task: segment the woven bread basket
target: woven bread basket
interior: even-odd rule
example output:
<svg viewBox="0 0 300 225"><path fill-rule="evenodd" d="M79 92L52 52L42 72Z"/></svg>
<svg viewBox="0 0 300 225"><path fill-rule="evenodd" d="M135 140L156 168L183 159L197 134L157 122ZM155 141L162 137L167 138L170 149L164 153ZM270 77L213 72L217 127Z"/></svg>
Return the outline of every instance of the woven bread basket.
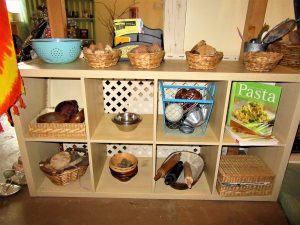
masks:
<svg viewBox="0 0 300 225"><path fill-rule="evenodd" d="M131 65L137 68L144 69L150 69L159 67L164 57L165 53L164 51L158 51L160 52L146 53L136 53L128 52L127 55L130 61Z"/></svg>
<svg viewBox="0 0 300 225"><path fill-rule="evenodd" d="M86 173L86 171L89 165L88 156L86 152L83 157L82 155L82 161L77 164L64 169L60 171L49 169L46 165L50 163L51 158L49 158L45 161L39 163L39 167L42 172L47 176L52 183L56 185L63 186L77 180Z"/></svg>
<svg viewBox="0 0 300 225"><path fill-rule="evenodd" d="M218 52L214 55L212 56L206 56L198 54L194 54L189 51L187 51L185 52L186 56L186 59L188 63L188 66L193 69L204 70L214 70L219 62L221 61L223 57L223 53L222 52Z"/></svg>
<svg viewBox="0 0 300 225"><path fill-rule="evenodd" d="M88 165L83 165L72 169L66 170L61 173L53 174L48 173L44 168L43 166L40 166L40 168L53 184L57 185L62 186L69 184L69 183L77 180L82 176L84 175L88 167Z"/></svg>
<svg viewBox="0 0 300 225"><path fill-rule="evenodd" d="M282 58L283 56L283 54L275 52L248 52L244 53L244 63L247 70L255 72L268 72L275 68L276 66Z"/></svg>
<svg viewBox="0 0 300 225"><path fill-rule="evenodd" d="M274 52L282 53L283 54L283 58L282 59L279 63L281 65L295 67L300 67L300 45L291 44L280 42L276 42L270 45L269 44L268 50Z"/></svg>
<svg viewBox="0 0 300 225"><path fill-rule="evenodd" d="M93 68L105 68L116 65L122 53L121 50L117 49L113 49L112 52L108 53L99 54L95 53L89 53L85 51L83 51L84 57L86 60L89 66Z"/></svg>

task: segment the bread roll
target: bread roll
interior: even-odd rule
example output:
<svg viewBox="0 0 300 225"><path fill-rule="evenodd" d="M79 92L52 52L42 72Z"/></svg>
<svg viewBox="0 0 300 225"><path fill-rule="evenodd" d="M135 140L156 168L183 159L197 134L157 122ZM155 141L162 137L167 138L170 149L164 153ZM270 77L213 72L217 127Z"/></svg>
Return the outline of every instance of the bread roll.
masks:
<svg viewBox="0 0 300 225"><path fill-rule="evenodd" d="M58 170L60 170L69 164L71 160L71 156L69 152L62 151L52 156L50 160L50 165L53 169Z"/></svg>

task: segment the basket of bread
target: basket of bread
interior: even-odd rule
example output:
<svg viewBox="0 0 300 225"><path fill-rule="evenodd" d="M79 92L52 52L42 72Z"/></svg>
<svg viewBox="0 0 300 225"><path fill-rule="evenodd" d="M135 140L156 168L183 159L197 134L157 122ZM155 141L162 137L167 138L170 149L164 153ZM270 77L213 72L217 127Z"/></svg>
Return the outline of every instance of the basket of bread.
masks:
<svg viewBox="0 0 300 225"><path fill-rule="evenodd" d="M192 51L186 51L186 59L188 63L188 66L193 69L206 70L212 70L216 68L217 64L221 61L223 57L223 53L218 51L213 47L209 45L208 46L204 40L203 40L199 42L190 50Z"/></svg>
<svg viewBox="0 0 300 225"><path fill-rule="evenodd" d="M131 64L132 65L137 68L144 69L150 69L159 67L164 57L165 53L163 49L157 44L153 44L148 46L146 45L140 45L129 52L127 54Z"/></svg>
<svg viewBox="0 0 300 225"><path fill-rule="evenodd" d="M120 57L122 52L118 49L113 49L108 45L104 46L104 44L100 43L95 44L92 44L88 47L84 47L83 50L83 54L89 66L93 68L105 68L116 65L119 60Z"/></svg>
<svg viewBox="0 0 300 225"><path fill-rule="evenodd" d="M268 72L275 68L279 62L283 57L283 55L282 53L272 52L245 52L244 55L244 60L245 68L250 71L257 72Z"/></svg>
<svg viewBox="0 0 300 225"><path fill-rule="evenodd" d="M85 149L80 149L78 148L74 150L68 150L59 152L55 154L49 158L45 161L38 163L41 170L49 179L53 184L63 186L68 184L79 179L80 177L84 175L87 169L89 164L87 150Z"/></svg>

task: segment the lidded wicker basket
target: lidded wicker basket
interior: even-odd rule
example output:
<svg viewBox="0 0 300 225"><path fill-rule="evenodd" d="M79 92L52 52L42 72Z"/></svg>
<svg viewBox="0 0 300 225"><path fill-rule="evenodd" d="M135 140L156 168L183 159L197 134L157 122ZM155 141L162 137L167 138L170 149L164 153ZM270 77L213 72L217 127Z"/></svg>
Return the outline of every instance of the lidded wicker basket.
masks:
<svg viewBox="0 0 300 225"><path fill-rule="evenodd" d="M221 61L223 57L223 53L222 52L218 52L215 54L211 56L207 56L198 54L194 54L189 51L187 51L185 52L186 56L186 59L188 63L188 66L193 69L204 70L214 70L219 62Z"/></svg>
<svg viewBox="0 0 300 225"><path fill-rule="evenodd" d="M137 68L144 69L150 69L159 67L164 57L165 53L165 51L158 51L160 52L142 53L138 53L128 52L127 54L130 61L131 65Z"/></svg>
<svg viewBox="0 0 300 225"><path fill-rule="evenodd" d="M86 60L89 66L93 68L105 68L116 65L121 55L122 51L118 49L114 49L109 53L100 53L102 54L95 53L89 53L85 51L83 51L84 57Z"/></svg>
<svg viewBox="0 0 300 225"><path fill-rule="evenodd" d="M276 66L282 58L283 56L283 54L275 52L247 52L245 53L244 54L244 61L246 69L250 71L257 72L268 72L275 68Z"/></svg>
<svg viewBox="0 0 300 225"><path fill-rule="evenodd" d="M218 174L217 186L217 190L221 196L238 196L269 195L272 193L273 183L275 176L269 167L258 157L254 155L226 155L221 157L219 169Z"/></svg>

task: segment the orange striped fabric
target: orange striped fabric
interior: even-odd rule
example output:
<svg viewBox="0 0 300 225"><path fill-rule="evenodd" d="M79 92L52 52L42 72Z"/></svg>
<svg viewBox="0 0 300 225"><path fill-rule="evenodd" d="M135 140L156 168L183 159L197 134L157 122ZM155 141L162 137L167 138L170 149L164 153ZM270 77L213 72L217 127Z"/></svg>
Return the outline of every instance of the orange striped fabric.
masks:
<svg viewBox="0 0 300 225"><path fill-rule="evenodd" d="M17 105L18 101L20 108L25 107L23 100L21 99L21 95L24 91L22 80L17 65L17 61L13 41L9 19L7 10L5 0L0 0L0 25L1 29L0 42L0 116L7 112L12 106L13 110L13 113L18 115L19 113ZM0 125L0 131L2 130L1 123Z"/></svg>

